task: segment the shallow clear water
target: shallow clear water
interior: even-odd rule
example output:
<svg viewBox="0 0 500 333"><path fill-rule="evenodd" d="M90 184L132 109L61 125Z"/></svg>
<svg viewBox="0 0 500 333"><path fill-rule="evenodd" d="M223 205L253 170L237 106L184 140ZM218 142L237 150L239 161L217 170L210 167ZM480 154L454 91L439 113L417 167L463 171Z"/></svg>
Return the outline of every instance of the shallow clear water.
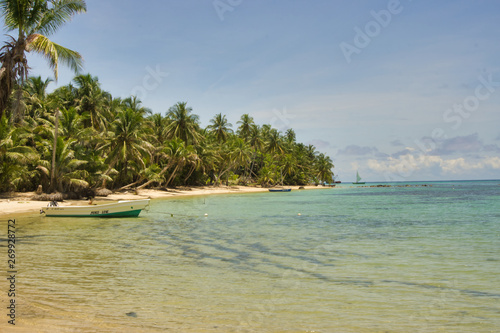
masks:
<svg viewBox="0 0 500 333"><path fill-rule="evenodd" d="M149 212L143 212L139 218L115 219L77 219L34 217L18 217L18 240L18 327L43 332L200 332L498 332L500 328L500 181L478 182L412 183L410 187L394 187L381 188L342 186L337 188L279 193L234 194L153 201ZM0 328L5 328L6 320L1 320Z"/></svg>

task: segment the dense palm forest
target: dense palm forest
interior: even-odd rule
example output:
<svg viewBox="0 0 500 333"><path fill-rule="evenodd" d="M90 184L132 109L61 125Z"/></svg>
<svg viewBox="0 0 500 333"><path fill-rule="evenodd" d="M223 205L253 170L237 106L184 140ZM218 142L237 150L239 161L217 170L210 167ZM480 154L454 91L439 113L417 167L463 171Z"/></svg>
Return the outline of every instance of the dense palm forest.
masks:
<svg viewBox="0 0 500 333"><path fill-rule="evenodd" d="M282 183L289 184L306 184L332 181L332 161L325 155L317 152L313 146L297 143L292 128L283 133L268 125L258 126L248 114L244 114L234 127L222 114L215 115L205 129L201 127L198 117L186 103L180 102L169 108L165 115L154 113L143 107L138 99L134 97L124 99L114 98L108 92L101 90L98 80L90 75L78 75L69 85L58 88L50 94L46 93L50 80L30 76L23 86L15 89L0 123L0 191L33 191L40 183L45 190L65 192L75 191L82 187L106 187L112 189L131 187L138 188L163 186L219 184L249 184L256 183L266 186ZM52 157L56 159L52 183ZM18 95L22 96L21 102L15 100Z"/></svg>
<svg viewBox="0 0 500 333"><path fill-rule="evenodd" d="M86 10L85 2L80 0L0 0L0 6L7 30L14 30L18 35L5 42L0 52L1 67L0 72L0 192L13 191L33 191L41 185L45 192L78 192L84 189L107 188L112 190L169 187L182 185L231 184L272 186L278 184L307 184L333 181L332 162L329 157L317 152L314 146L297 143L294 131L290 129L283 133L268 125L258 125L247 113L233 126L222 113L215 115L204 129L201 125L199 118L184 101L170 107L164 115L150 111L134 96L125 99L115 98L107 91L102 90L98 78L89 74L76 76L71 83L48 93L48 87L52 80L28 76L27 52L38 52L47 58L57 79L58 62L62 61L77 71L81 68L81 55L51 42L46 36L54 32L74 15Z"/></svg>

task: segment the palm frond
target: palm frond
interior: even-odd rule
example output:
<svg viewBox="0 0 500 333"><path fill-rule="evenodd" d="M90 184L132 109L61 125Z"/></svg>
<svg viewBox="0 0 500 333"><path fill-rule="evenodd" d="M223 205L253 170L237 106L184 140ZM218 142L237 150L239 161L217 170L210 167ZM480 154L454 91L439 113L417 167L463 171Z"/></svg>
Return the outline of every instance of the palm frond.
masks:
<svg viewBox="0 0 500 333"><path fill-rule="evenodd" d="M39 20L39 24L33 32L40 32L41 34L50 35L54 33L63 25L70 20L75 14L84 13L86 12L86 5L85 1L81 0L61 0L57 1L53 1L53 7L44 13L43 17Z"/></svg>
<svg viewBox="0 0 500 333"><path fill-rule="evenodd" d="M79 72L83 67L83 58L78 52L71 50L53 42L45 36L40 34L33 34L28 37L30 42L28 45L28 50L41 54L49 63L50 68L53 70L56 81L58 77L58 63L62 62L76 72Z"/></svg>

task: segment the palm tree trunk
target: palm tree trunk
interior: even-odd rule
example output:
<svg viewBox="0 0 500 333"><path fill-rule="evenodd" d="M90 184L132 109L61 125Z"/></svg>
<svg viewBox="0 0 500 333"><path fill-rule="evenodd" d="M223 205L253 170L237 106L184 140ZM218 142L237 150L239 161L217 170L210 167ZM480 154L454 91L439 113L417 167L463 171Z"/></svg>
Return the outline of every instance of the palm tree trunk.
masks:
<svg viewBox="0 0 500 333"><path fill-rule="evenodd" d="M8 100L11 93L12 84L9 73L9 69L7 68L6 63L3 63L1 68L0 71L0 116L1 118L4 113L4 112L7 107Z"/></svg>
<svg viewBox="0 0 500 333"><path fill-rule="evenodd" d="M190 170L187 176L184 181L185 184L190 177L196 168L196 166L193 166Z"/></svg>
<svg viewBox="0 0 500 333"><path fill-rule="evenodd" d="M138 184L144 180L144 179L142 176L140 179L130 184L124 186L116 190L116 191L120 191L131 187L137 184ZM139 190L142 187L138 187Z"/></svg>
<svg viewBox="0 0 500 333"><path fill-rule="evenodd" d="M59 109L56 109L55 116L55 121L54 140L53 149L52 160L51 171L50 192L53 192L55 189L55 178L56 158L57 143L58 135L59 113Z"/></svg>
<svg viewBox="0 0 500 333"><path fill-rule="evenodd" d="M139 189L141 189L145 187L154 182L154 180L150 180L136 188ZM159 176L163 175L171 166L170 162L168 165L163 168L160 172ZM174 171L177 169L177 166L176 168Z"/></svg>
<svg viewBox="0 0 500 333"><path fill-rule="evenodd" d="M166 184L164 185L167 186L168 186L176 173L179 167L179 164L177 164L174 170L171 174Z"/></svg>

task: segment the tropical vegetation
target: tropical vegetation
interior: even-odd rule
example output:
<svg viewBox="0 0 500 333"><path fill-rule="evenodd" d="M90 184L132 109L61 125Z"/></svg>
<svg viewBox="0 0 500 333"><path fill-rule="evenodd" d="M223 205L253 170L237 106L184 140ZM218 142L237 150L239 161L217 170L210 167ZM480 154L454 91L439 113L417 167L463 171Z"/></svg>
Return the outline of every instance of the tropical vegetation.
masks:
<svg viewBox="0 0 500 333"><path fill-rule="evenodd" d="M68 192L88 187L92 188L105 187L113 190L127 188L165 187L182 185L231 184L271 186L281 184L300 185L333 181L332 159L316 151L314 146L296 142L294 130L290 129L283 133L267 124L259 126L249 114L244 114L234 127L223 114L214 115L208 126L202 127L199 118L185 102L180 102L173 106L163 115L145 108L137 98L131 97L125 99L113 98L110 93L101 90L98 78L90 75L77 75L72 83L48 93L47 87L51 80L44 80L39 77L29 77L23 85L16 88L10 96L14 99L20 89L24 108L23 117L15 122L13 109L8 107L0 119L0 191L33 191L40 185L46 190ZM52 169L56 176L51 179ZM55 166L51 164L55 156Z"/></svg>
<svg viewBox="0 0 500 333"><path fill-rule="evenodd" d="M0 7L7 30L18 33L5 43L0 52L1 67L0 72L0 192L13 191L33 191L41 187L46 192L78 192L84 189L108 188L112 190L171 187L185 185L230 184L271 186L280 184L299 185L333 182L332 159L316 151L314 146L296 142L295 132L290 128L284 133L267 124L257 125L249 114L243 114L234 127L222 113L215 115L207 127L202 126L198 117L185 101L169 107L163 115L146 108L137 97L117 98L101 88L98 78L89 74L77 74L71 83L49 92L48 88L52 80L28 76L27 52L38 52L46 57L57 79L58 61L62 62L77 71L81 68L81 55L54 43L47 38L74 15L86 11L85 2L80 0L0 0Z"/></svg>

